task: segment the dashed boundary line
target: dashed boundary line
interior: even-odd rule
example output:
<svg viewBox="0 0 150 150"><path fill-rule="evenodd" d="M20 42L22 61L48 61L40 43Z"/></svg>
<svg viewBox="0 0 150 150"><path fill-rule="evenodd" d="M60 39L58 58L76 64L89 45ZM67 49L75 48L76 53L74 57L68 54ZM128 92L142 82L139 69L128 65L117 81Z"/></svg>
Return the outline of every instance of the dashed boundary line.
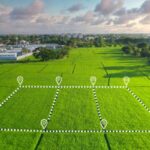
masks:
<svg viewBox="0 0 150 150"><path fill-rule="evenodd" d="M58 87L56 91L52 105L49 112L47 120L47 124L45 128L41 131L42 130L38 130L40 131L40 135L35 146L34 150L37 150L40 143L43 137L43 133L47 130L48 125L51 119L51 117L53 113L54 107L58 98L59 92L60 90L58 85ZM33 130L28 130L28 132L33 132L31 131ZM35 132L36 132L36 130L32 131Z"/></svg>
<svg viewBox="0 0 150 150"><path fill-rule="evenodd" d="M92 90L94 98L94 100L96 104L97 111L100 122L102 119L101 112L100 111L100 107L97 96L95 88L92 89Z"/></svg>
<svg viewBox="0 0 150 150"><path fill-rule="evenodd" d="M49 122L53 113L54 108L56 103L57 102L60 90L60 89L59 85L56 91L52 105L50 111L48 115L48 119L47 117L48 122Z"/></svg>
<svg viewBox="0 0 150 150"><path fill-rule="evenodd" d="M64 88L76 88L74 89L79 88L83 88L87 89L85 88L91 89L96 88L94 89L100 88L109 89L113 88L112 89L114 88L119 89L124 89L128 87L124 86L102 86L104 85L100 86L93 86L79 85L71 85L57 86L43 85L24 85L20 87L23 88L55 88L55 89L59 88L63 89Z"/></svg>
<svg viewBox="0 0 150 150"><path fill-rule="evenodd" d="M140 98L128 87L126 88L127 90L138 102L150 113L150 110Z"/></svg>
<svg viewBox="0 0 150 150"><path fill-rule="evenodd" d="M150 130L47 130L31 129L20 129L4 128L0 128L0 132L16 132L31 133L150 133Z"/></svg>
<svg viewBox="0 0 150 150"><path fill-rule="evenodd" d="M22 88L20 86L18 87L5 99L0 103L0 107L1 107L7 102L17 93L18 93L18 91Z"/></svg>

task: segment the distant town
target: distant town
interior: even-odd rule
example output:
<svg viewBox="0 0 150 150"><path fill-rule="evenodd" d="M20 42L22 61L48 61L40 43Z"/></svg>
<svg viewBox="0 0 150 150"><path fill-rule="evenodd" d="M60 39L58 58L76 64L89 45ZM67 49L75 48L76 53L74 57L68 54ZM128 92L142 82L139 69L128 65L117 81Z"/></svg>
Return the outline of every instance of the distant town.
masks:
<svg viewBox="0 0 150 150"><path fill-rule="evenodd" d="M141 42L150 43L150 35L148 34L120 34L106 34L101 35L91 34L87 34L87 35L79 33L80 34L71 34L51 35L1 35L0 38L0 60L20 60L27 57L31 56L36 49L39 48L44 48L51 49L53 50L58 49L64 46L75 47L94 47L92 46L98 47L109 46L121 44L119 45L126 45L130 43L131 43L135 44Z"/></svg>

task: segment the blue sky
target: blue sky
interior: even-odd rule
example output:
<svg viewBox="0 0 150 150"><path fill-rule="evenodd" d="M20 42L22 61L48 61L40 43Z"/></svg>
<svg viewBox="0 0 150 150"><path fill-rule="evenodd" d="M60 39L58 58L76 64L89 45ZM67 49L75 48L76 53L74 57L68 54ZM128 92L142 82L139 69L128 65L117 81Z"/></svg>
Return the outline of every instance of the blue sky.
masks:
<svg viewBox="0 0 150 150"><path fill-rule="evenodd" d="M145 33L150 33L150 0L0 0L0 33L28 33L26 34L33 33L53 33L72 32L95 33L127 33L125 32L134 33L142 32Z"/></svg>
<svg viewBox="0 0 150 150"><path fill-rule="evenodd" d="M48 11L52 9L54 11L58 13L61 9L64 9L74 4L79 3L82 1L82 3L84 3L89 9L92 5L93 7L101 0L44 0L44 1L46 5L46 10ZM1 0L0 3L6 5L10 6L11 5L13 7L20 7L20 6L24 7L32 3L34 1L32 0ZM140 7L140 5L145 1L143 0L125 0L125 6L129 8Z"/></svg>

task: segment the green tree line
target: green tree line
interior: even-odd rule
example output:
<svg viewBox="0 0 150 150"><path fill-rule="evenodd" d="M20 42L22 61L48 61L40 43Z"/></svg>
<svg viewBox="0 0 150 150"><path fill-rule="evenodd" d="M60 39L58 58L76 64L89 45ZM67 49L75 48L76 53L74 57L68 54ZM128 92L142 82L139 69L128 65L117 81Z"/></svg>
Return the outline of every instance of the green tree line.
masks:
<svg viewBox="0 0 150 150"><path fill-rule="evenodd" d="M127 54L131 54L135 56L146 57L150 57L150 45L149 45L146 43L141 43L137 44L136 45L134 44L130 44L126 46L125 45L122 49L123 52Z"/></svg>
<svg viewBox="0 0 150 150"><path fill-rule="evenodd" d="M107 46L124 45L133 44L146 43L150 43L150 36L149 38L145 38L142 36L134 35L136 36L130 37L131 35L108 34L104 35L106 34L102 35L83 35L83 37L82 38L76 37L77 38L70 36L72 37L70 37L66 35L1 35L0 38L0 43L6 44L9 45L13 45L17 44L22 40L24 40L30 43L35 43L33 44L39 43L44 44L51 43L55 43L60 45L64 45L72 47L100 47Z"/></svg>

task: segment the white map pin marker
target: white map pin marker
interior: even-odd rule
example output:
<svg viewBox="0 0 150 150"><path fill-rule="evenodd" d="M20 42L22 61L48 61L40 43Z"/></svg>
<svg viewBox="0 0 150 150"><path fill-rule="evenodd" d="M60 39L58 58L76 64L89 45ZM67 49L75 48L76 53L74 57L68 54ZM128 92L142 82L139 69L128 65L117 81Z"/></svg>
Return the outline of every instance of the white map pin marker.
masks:
<svg viewBox="0 0 150 150"><path fill-rule="evenodd" d="M90 79L91 84L94 86L96 84L97 78L95 76L91 76Z"/></svg>
<svg viewBox="0 0 150 150"><path fill-rule="evenodd" d="M62 81L62 77L61 76L57 76L56 78L56 82L59 86L60 85Z"/></svg>
<svg viewBox="0 0 150 150"><path fill-rule="evenodd" d="M101 124L102 129L106 129L107 125L108 124L106 119L102 119L100 122L100 126Z"/></svg>
<svg viewBox="0 0 150 150"><path fill-rule="evenodd" d="M130 78L127 76L126 75L123 79L125 86L129 86L128 85L130 81Z"/></svg>
<svg viewBox="0 0 150 150"><path fill-rule="evenodd" d="M21 76L18 76L17 79L18 84L21 86L24 80L25 79Z"/></svg>
<svg viewBox="0 0 150 150"><path fill-rule="evenodd" d="M48 121L45 119L42 119L41 121L41 125L44 130L47 126L48 124Z"/></svg>

